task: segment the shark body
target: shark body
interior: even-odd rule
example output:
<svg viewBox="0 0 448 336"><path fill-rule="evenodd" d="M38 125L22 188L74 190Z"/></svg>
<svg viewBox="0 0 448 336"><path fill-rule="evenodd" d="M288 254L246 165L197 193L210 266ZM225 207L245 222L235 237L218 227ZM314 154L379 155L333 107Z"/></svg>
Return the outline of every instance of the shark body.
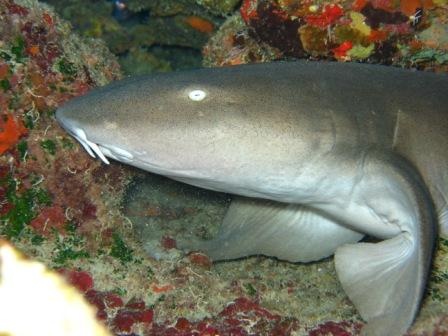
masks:
<svg viewBox="0 0 448 336"><path fill-rule="evenodd" d="M182 243L184 250L202 249L214 260L233 259L256 254L263 254L294 262L310 262L334 254L337 273L343 288L367 323L363 330L365 335L397 335L405 333L417 314L426 284L438 228L444 236L448 234L448 76L370 65L310 62L301 61L251 65L180 72L128 79L94 90L85 96L73 99L57 110L56 116L61 125L80 142L92 156L96 155L108 162L107 157L196 186L237 195L229 209L217 237L210 241ZM365 235L376 237L378 243L358 242Z"/></svg>

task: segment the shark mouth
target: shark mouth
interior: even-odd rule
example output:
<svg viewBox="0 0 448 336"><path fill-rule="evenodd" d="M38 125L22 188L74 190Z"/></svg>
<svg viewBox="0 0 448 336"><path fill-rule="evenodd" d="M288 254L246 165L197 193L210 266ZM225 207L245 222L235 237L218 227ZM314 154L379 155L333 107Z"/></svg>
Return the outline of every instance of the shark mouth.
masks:
<svg viewBox="0 0 448 336"><path fill-rule="evenodd" d="M117 147L113 145L99 145L87 139L86 133L82 129L78 128L70 128L70 134L75 137L88 153L88 154L94 158L98 157L106 164L110 164L110 163L106 156L121 162L130 163L134 161L134 155L127 151L121 148Z"/></svg>

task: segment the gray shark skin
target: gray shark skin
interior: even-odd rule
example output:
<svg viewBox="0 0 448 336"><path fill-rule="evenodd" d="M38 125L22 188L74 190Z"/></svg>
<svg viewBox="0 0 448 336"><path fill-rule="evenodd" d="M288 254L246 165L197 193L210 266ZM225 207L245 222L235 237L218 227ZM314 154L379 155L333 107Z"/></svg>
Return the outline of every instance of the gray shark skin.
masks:
<svg viewBox="0 0 448 336"><path fill-rule="evenodd" d="M81 143L88 152L108 163L110 158L193 185L236 195L215 239L208 241L180 242L184 250L203 250L214 260L234 259L250 255L263 254L294 262L310 262L334 254L337 273L344 290L367 323L363 330L364 335L401 335L410 327L418 311L426 285L438 227L443 235L448 235L448 76L382 66L300 61L239 66L162 74L119 81L72 100L57 110L56 117L62 126ZM376 237L377 243L358 242L365 235Z"/></svg>

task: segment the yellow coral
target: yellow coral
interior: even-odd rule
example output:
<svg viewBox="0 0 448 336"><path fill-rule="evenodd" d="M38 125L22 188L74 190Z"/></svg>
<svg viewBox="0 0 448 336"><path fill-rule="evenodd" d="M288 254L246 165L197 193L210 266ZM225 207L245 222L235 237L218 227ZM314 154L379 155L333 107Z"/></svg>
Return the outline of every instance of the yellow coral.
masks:
<svg viewBox="0 0 448 336"><path fill-rule="evenodd" d="M355 60L358 59L364 59L370 56L372 52L373 52L375 47L374 42L366 47L363 46L359 44L354 45L347 53L347 55L351 57L350 58Z"/></svg>
<svg viewBox="0 0 448 336"><path fill-rule="evenodd" d="M351 11L349 15L352 21L350 25L353 29L360 31L363 35L369 35L371 32L371 27L366 24L365 21L365 16L359 12Z"/></svg>

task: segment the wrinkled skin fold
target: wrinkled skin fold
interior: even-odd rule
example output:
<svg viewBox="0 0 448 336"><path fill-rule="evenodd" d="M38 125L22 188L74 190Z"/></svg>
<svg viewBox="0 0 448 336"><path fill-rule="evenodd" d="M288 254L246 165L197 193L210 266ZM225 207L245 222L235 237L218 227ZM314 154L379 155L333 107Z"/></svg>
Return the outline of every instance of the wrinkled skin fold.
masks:
<svg viewBox="0 0 448 336"><path fill-rule="evenodd" d="M401 335L407 331L418 312L428 277L437 232L448 235L448 76L371 65L299 61L251 65L162 74L120 81L70 101L57 110L56 116L61 125L83 145L89 153L108 163L110 158L196 186L237 195L229 209L217 237L209 241L181 241L179 245L186 251L203 250L214 260L234 259L255 254L263 254L294 262L310 262L334 254L337 273L343 288L367 323L363 330L364 335ZM365 234L377 238L379 243L359 242Z"/></svg>

